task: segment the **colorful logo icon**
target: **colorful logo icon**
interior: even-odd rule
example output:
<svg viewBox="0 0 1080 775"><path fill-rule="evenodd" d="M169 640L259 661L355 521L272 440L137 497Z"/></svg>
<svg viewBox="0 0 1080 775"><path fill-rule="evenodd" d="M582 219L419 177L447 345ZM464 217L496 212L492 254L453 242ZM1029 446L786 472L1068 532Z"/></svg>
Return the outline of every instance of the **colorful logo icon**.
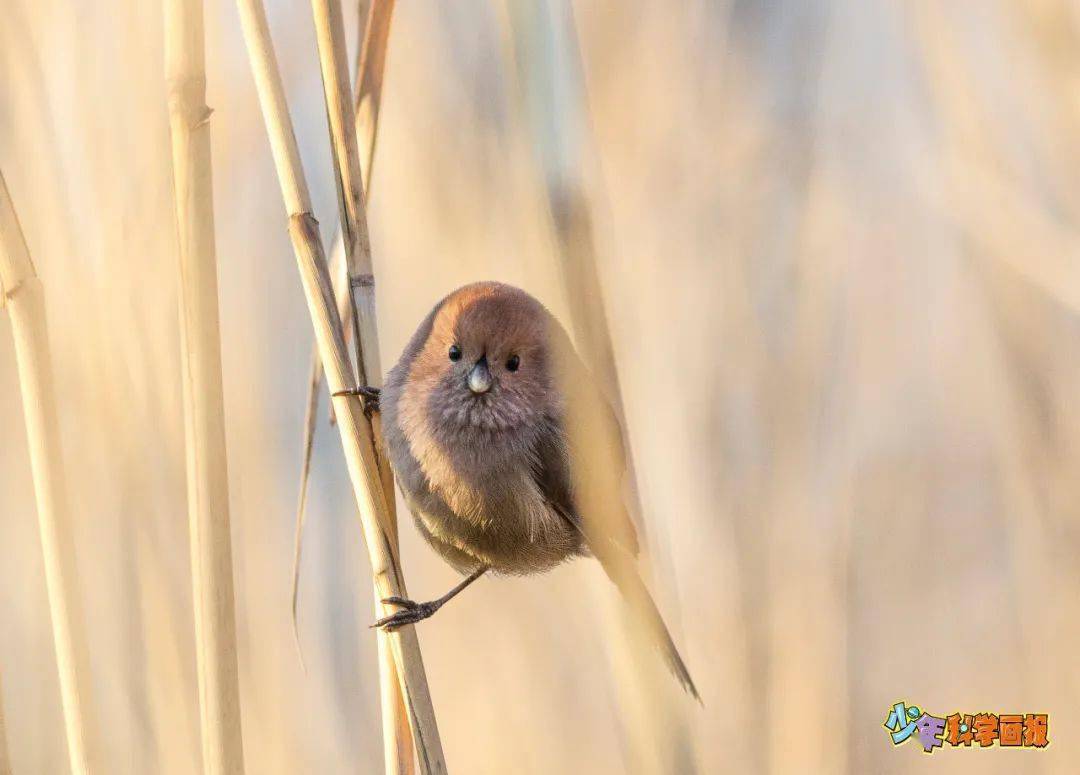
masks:
<svg viewBox="0 0 1080 775"><path fill-rule="evenodd" d="M965 714L955 713L946 717L936 717L913 705L898 701L890 710L883 726L889 731L894 746L913 738L917 740L925 753L931 753L946 742L953 747L971 747L974 742L977 748L987 748L992 746L1041 749L1048 745L1048 714L1001 714L987 713Z"/></svg>

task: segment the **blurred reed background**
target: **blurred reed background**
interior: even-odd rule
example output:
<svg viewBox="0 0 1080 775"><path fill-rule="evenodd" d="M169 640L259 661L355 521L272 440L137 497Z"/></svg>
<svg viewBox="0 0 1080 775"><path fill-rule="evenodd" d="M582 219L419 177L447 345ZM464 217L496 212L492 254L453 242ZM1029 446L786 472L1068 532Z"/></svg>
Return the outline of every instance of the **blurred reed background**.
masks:
<svg viewBox="0 0 1080 775"><path fill-rule="evenodd" d="M579 562L539 578L484 580L419 630L447 762L453 772L1073 772L1080 748L1078 469L1080 465L1080 3L863 0L687 2L398 2L391 35L370 211L384 366L389 366L434 300L467 281L492 277L528 288L569 322L558 192L585 191L592 222L568 244L595 256L644 507L654 590L703 694L701 710L659 680L657 705L681 716L635 711L623 692L612 589L595 563ZM0 0L0 161L45 289L99 742L107 773L195 773L201 768L186 505L176 286L177 253L160 3ZM205 5L244 752L248 773L376 773L383 766L369 571L337 436L319 425L301 592L300 634L310 672L303 674L292 643L288 590L298 458L312 335L234 3ZM11 335L0 317L0 671L4 730L15 775L66 772L67 757L36 513ZM337 207L310 5L272 1L268 11L323 239L334 237ZM892 749L881 723L899 698L936 712L1049 712L1051 747L1043 752ZM418 539L402 507L401 546L411 594L425 600L446 590L455 576ZM346 2L350 51L356 46L357 8Z"/></svg>

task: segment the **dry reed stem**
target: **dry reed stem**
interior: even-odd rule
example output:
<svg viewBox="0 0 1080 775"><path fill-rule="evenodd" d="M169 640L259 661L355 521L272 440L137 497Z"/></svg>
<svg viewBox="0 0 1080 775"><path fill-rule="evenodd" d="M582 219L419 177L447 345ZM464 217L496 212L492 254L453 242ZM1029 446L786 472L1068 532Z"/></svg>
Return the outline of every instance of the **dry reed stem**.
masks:
<svg viewBox="0 0 1080 775"><path fill-rule="evenodd" d="M339 225L342 230L349 281L347 288L353 310L352 323L358 377L360 384L366 384L355 295L363 279L371 274L371 252L366 217L360 217L364 207L360 168L356 144L354 119L351 107L351 89L347 70L344 27L340 0L311 0L330 134L335 177L338 187Z"/></svg>
<svg viewBox="0 0 1080 775"><path fill-rule="evenodd" d="M371 385L380 380L381 370L378 344L374 290L374 278L359 151L348 71L344 27L340 0L312 0L312 5L338 191L340 225L348 275L346 288L351 304L358 384ZM400 692L397 688L400 684L387 642L388 634L379 630L376 636L378 642L384 742L384 766L388 773L409 773L412 768L412 742ZM385 525L393 553L397 556L397 526L393 480L388 460L382 449L381 416L372 415L373 437L388 519ZM375 616L381 618L391 613L383 604L375 588Z"/></svg>
<svg viewBox="0 0 1080 775"><path fill-rule="evenodd" d="M370 4L368 17L362 35L363 44L358 56L354 82L355 133L360 151L362 186L366 203L370 197L375 152L388 41L395 0L375 0ZM350 298L342 234L340 224L331 253L331 274L335 281L339 308L343 315L348 314ZM381 378L381 369L367 368L369 379ZM333 422L333 414L331 406L331 425Z"/></svg>
<svg viewBox="0 0 1080 775"><path fill-rule="evenodd" d="M377 646L380 677L380 705L382 717L384 770L388 775L412 775L415 771L415 751L407 706L401 691L401 680L397 670L390 634L380 630L377 635ZM375 610L382 616L388 615L389 611L385 611L378 588L374 587L373 593Z"/></svg>
<svg viewBox="0 0 1080 775"><path fill-rule="evenodd" d="M80 601L52 372L43 287L35 271L6 183L0 172L0 284L11 321L38 514L48 596L61 693L70 768L75 775L94 772L96 757L90 748L93 728L89 696L89 664Z"/></svg>
<svg viewBox="0 0 1080 775"><path fill-rule="evenodd" d="M375 0L370 4L368 17L362 36L363 44L359 53L354 81L354 101L357 144L361 152L360 160L365 201L370 198L374 159L378 135L378 125L389 35L395 0ZM345 283L346 271L340 226L331 253L331 274L336 282L339 309L346 311L349 307L349 288ZM369 378L374 379L379 370L368 368ZM333 424L333 412L331 407L330 416Z"/></svg>
<svg viewBox="0 0 1080 775"><path fill-rule="evenodd" d="M360 158L362 186L365 198L370 195L382 83L394 0L375 0L366 11L361 7L361 47L357 58L354 81L355 103L358 113L355 124L356 144L367 153ZM331 254L331 275L335 278L338 310L343 320L360 320L361 361L370 386L381 386L381 370L374 310L374 285L368 282L355 289L349 280L342 229L340 223ZM407 775L413 771L413 748L407 713L394 670L393 656L384 632L377 635L380 668L383 678L380 682L386 772ZM304 430L293 561L291 603L294 638L303 663L298 632L298 588L304 526L319 393L322 383L322 364L316 344L312 352ZM395 504L393 475L385 456L379 453L380 470L389 508L393 511ZM352 315L353 296L358 289L365 313L358 317ZM374 419L377 450L381 441L381 419L376 415ZM393 549L397 552L396 515L391 538ZM386 614L376 593L376 610L380 617ZM330 414L333 423L333 408L331 403Z"/></svg>
<svg viewBox="0 0 1080 775"><path fill-rule="evenodd" d="M322 382L322 367L317 344L313 352L309 369L308 392L308 400L306 404L302 447L300 481L295 522L294 545L291 585L291 613L294 642L302 668L306 673L306 666L300 641L298 623L298 600L300 563L302 558L303 534L306 521L308 483L310 475L318 410L319 392Z"/></svg>
<svg viewBox="0 0 1080 775"><path fill-rule="evenodd" d="M245 39L289 219L289 228L329 388L334 393L356 386L347 355L343 330L306 185L263 5L260 0L238 0ZM380 598L405 594L391 538L391 517L373 441L373 430L357 399L343 396L334 399L345 456L359 509L374 578ZM430 774L447 771L415 629L410 626L396 631L388 639L394 654L402 693L406 703L421 771Z"/></svg>
<svg viewBox="0 0 1080 775"><path fill-rule="evenodd" d="M165 56L170 120L179 263L179 299L188 507L199 698L204 773L227 775L244 772L235 623L223 389L220 339L210 139L208 121L211 111L205 103L204 34L202 0L165 0Z"/></svg>
<svg viewBox="0 0 1080 775"><path fill-rule="evenodd" d="M395 0L372 0L358 61L354 108L356 112L355 128L358 147L366 150L366 157L360 158L364 196L370 196L383 80L390 27ZM385 680L386 676L396 673L392 649L387 634L380 631L377 637L380 669L385 678L380 683L384 741L384 768L386 772L410 775L414 772L415 748L411 734L403 734L409 725L408 713L400 687L400 681ZM375 315L374 283L361 288L361 306L371 312L361 317L360 329L369 384L381 386L382 376ZM388 507L393 511L396 505L393 474L386 454L379 454L380 470ZM390 537L395 555L398 551L397 519L394 514L393 524L394 532ZM382 438L381 417L376 417L376 442L380 445ZM375 598L376 609L385 616L380 598L376 591Z"/></svg>
<svg viewBox="0 0 1080 775"><path fill-rule="evenodd" d="M340 0L312 0L312 5L321 66L338 191L340 219L348 277L346 289L351 301L358 385L369 385L372 375L382 374L379 361L374 298L374 278L359 155L347 68L344 30ZM392 536L396 536L396 520L392 526ZM385 470L385 461L380 461L380 471Z"/></svg>
<svg viewBox="0 0 1080 775"><path fill-rule="evenodd" d="M358 147L366 150L367 165L362 165L362 186L366 197L370 196L381 93L386 51L394 0L377 0L371 4L364 42L357 64L355 83L355 104L363 109L357 116L356 133ZM297 626L298 589L303 533L306 517L307 493L317 418L318 392L322 385L323 369L316 343L310 359L308 400L304 426L292 574L291 599L294 636L299 650ZM343 321L352 317L352 302L342 233L340 223L330 254L330 273L334 281L338 310ZM361 288L361 303L372 312L366 318L372 325L369 331L361 336L362 341L371 341L374 345L364 348L368 384L377 387L381 385L381 368L375 327L373 284ZM393 474L381 455L380 463L387 492L393 493ZM395 519L394 547L397 540ZM333 425L333 407L331 403L330 412ZM388 498L393 509L393 498Z"/></svg>

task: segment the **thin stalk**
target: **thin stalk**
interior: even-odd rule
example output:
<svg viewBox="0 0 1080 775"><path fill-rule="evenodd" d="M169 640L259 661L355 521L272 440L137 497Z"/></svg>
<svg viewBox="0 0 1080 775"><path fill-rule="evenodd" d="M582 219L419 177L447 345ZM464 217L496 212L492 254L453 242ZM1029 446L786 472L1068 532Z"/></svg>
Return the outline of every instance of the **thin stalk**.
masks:
<svg viewBox="0 0 1080 775"><path fill-rule="evenodd" d="M327 3L314 3L322 66L325 73L324 84L336 168L338 185L340 220L331 255L331 275L339 280L336 286L337 309L343 320L352 320L361 383L379 387L382 375L376 324L373 271L370 260L370 244L365 235L363 246L344 239L344 232L367 234L366 223L349 227L350 209L354 218L370 189L386 51L394 0L375 0L369 6L354 78L354 105L358 111L352 133L348 132L349 115L343 94L347 87L341 75L345 56L339 12L336 27ZM385 772L407 775L413 771L413 746L404 699L385 632L377 635L381 679L380 683L384 741ZM322 366L317 347L312 355L302 457L292 579L292 614L294 637L303 662L298 633L298 588L304 524L319 393L322 382ZM396 555L397 539L393 473L381 448L381 417L373 417L378 460L392 520L390 540ZM343 179L356 180L356 165L349 161L351 151L342 149L350 135L355 137L360 173L359 201L347 209L344 196L350 187L342 184ZM352 245L353 255L366 248L367 273L349 269L345 245ZM377 619L386 615L378 595L374 596ZM360 306L360 314L354 314L354 305ZM361 282L352 282L351 277L361 278Z"/></svg>
<svg viewBox="0 0 1080 775"><path fill-rule="evenodd" d="M367 386L380 379L381 369L378 344L374 290L374 278L357 134L348 73L344 26L340 0L312 0L312 5L337 184L340 224L348 274L347 290L350 297L358 383ZM386 632L377 633L379 646L385 763L387 773L408 773L412 767L411 737L408 727L398 724L403 697L393 687L399 684L389 652ZM389 519L387 525L392 551L397 554L397 525L393 481L388 461L382 449L381 416L375 415L372 419L377 462ZM379 619L389 614L376 593L375 614Z"/></svg>
<svg viewBox="0 0 1080 775"><path fill-rule="evenodd" d="M366 384L366 374L359 328L360 318L356 297L359 287L372 273L371 249L364 206L364 199L351 96L350 81L347 69L344 25L340 0L312 0L312 5L330 134L342 230L349 281L348 285L353 311L352 321L358 378L361 384Z"/></svg>
<svg viewBox="0 0 1080 775"><path fill-rule="evenodd" d="M369 201L374 168L374 160L378 134L378 127L389 35L396 0L374 0L370 4L367 21L362 32L363 43L357 61L357 68L354 74L354 102L357 143L361 153L360 161L365 195L365 201ZM339 309L349 310L349 288L344 284L347 273L344 263L344 249L340 224L331 253L331 273L336 283ZM330 423L334 422L331 406Z"/></svg>
<svg viewBox="0 0 1080 775"><path fill-rule="evenodd" d="M307 672L299 636L298 619L298 587L300 564L302 556L303 532L306 521L308 484L311 467L322 374L322 366L317 345L312 355L309 369L308 396L305 413L300 480L295 526L291 592L291 611L294 641L302 668Z"/></svg>
<svg viewBox="0 0 1080 775"><path fill-rule="evenodd" d="M333 394L357 386L349 363L342 323L335 302L326 261L310 201L262 0L238 0L244 34L289 220L289 229L329 388ZM337 425L359 510L378 598L404 594L402 575L392 543L393 522L375 450L373 428L356 398L341 395L333 399L338 419ZM387 637L395 660L402 694L406 704L421 772L441 773L447 770L415 628L406 626Z"/></svg>
<svg viewBox="0 0 1080 775"><path fill-rule="evenodd" d="M358 149L366 149L366 166L362 154L362 186L366 197L370 196L381 92L388 38L394 4L394 0L375 0L370 6L363 47L356 63L354 103L357 107L356 132ZM322 363L316 343L313 347L309 381L308 408L304 426L291 588L293 628L299 649L297 625L299 579L303 532L306 519L307 494L317 417L318 393L323 383ZM352 289L349 281L342 230L340 223L330 254L330 272L334 282L338 310L343 321L352 319ZM360 341L370 340L374 345L364 348L368 385L380 387L382 374L374 320L374 286L370 284L360 288L360 303L373 312L363 318L372 322L372 328ZM388 492L393 491L393 476L388 465L382 465L384 458L379 456ZM333 407L331 403L331 424L333 424Z"/></svg>
<svg viewBox="0 0 1080 775"><path fill-rule="evenodd" d="M89 697L89 665L80 602L51 363L43 289L35 270L6 183L0 172L0 281L11 322L37 507L50 613L57 661L70 768L75 775L93 772L96 758L89 749L93 729Z"/></svg>
<svg viewBox="0 0 1080 775"><path fill-rule="evenodd" d="M362 152L360 160L365 203L369 201L377 137L378 121L390 28L395 2L391 0L372 0L358 60L358 75L354 88L355 129L358 149ZM384 742L384 772L413 775L415 750L411 734L404 734L408 727L408 714L399 681L392 680L396 673L391 645L385 632L378 635L379 668L383 678L380 683ZM365 314L360 314L360 333L369 383L380 387L383 380L376 325L374 286L373 282L360 288L359 306ZM388 505L393 511L396 503L393 474L387 457L381 447L382 439L381 416L376 418L376 443L379 448L380 471ZM394 533L390 536L395 555L398 551L397 519L395 513L393 523ZM376 593L375 606L380 618L388 614Z"/></svg>
<svg viewBox="0 0 1080 775"><path fill-rule="evenodd" d="M165 0L165 47L179 259L179 299L189 527L204 773L230 775L244 771L234 606L224 405L220 338L209 122L210 110L205 103L204 34L202 0Z"/></svg>
<svg viewBox="0 0 1080 775"><path fill-rule="evenodd" d="M348 84L345 74L345 37L338 2L313 2L326 98L327 117L332 137L340 219L330 262L333 276L342 275L336 287L338 311L343 320L351 323L361 384L376 385L382 384L375 311L375 284L365 217L355 222L361 216L373 167L379 98L394 0L379 0L369 5L361 50L356 59L355 104L364 108L363 122L353 122L348 106ZM408 775L413 771L413 739L408 728L408 718L386 635L380 632L378 637L384 762L387 772ZM300 468L300 486L293 560L293 633L303 665L297 625L297 612L300 563L316 416L323 373L317 345L311 359L311 374ZM373 418L380 471L392 520L390 537L395 554L397 549L396 519L392 472L379 444L382 437L381 419ZM388 615L376 594L376 618ZM330 422L334 423L334 405L330 403ZM366 158L359 158L359 148L366 149ZM351 138L356 151L346 148Z"/></svg>
<svg viewBox="0 0 1080 775"><path fill-rule="evenodd" d="M415 749L405 699L401 692L401 685L388 632L378 631L377 646L380 676L380 703L382 715L384 770L388 775L412 775L415 771ZM378 589L374 588L374 608L379 615L389 614L383 607Z"/></svg>
<svg viewBox="0 0 1080 775"><path fill-rule="evenodd" d="M361 154L360 160L365 201L370 199L382 93L389 34L395 0L375 0L370 3L368 17L361 36L363 41L354 75L354 107L357 144ZM339 309L344 317L351 316L350 288L347 284L348 271L345 262L342 231L340 223L331 252L331 275L334 279ZM379 369L368 369L373 380ZM332 406L329 421L334 422Z"/></svg>

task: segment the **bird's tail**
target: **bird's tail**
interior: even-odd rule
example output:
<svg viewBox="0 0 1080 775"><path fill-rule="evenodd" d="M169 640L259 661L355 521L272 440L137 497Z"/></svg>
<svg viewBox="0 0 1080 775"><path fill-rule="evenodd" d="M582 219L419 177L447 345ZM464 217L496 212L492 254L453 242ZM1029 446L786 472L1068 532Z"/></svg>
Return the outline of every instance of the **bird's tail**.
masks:
<svg viewBox="0 0 1080 775"><path fill-rule="evenodd" d="M633 557L615 545L598 557L608 575L620 591L632 611L638 625L646 631L652 644L657 648L670 670L686 691L702 704L699 693L660 613L656 604L638 571Z"/></svg>

